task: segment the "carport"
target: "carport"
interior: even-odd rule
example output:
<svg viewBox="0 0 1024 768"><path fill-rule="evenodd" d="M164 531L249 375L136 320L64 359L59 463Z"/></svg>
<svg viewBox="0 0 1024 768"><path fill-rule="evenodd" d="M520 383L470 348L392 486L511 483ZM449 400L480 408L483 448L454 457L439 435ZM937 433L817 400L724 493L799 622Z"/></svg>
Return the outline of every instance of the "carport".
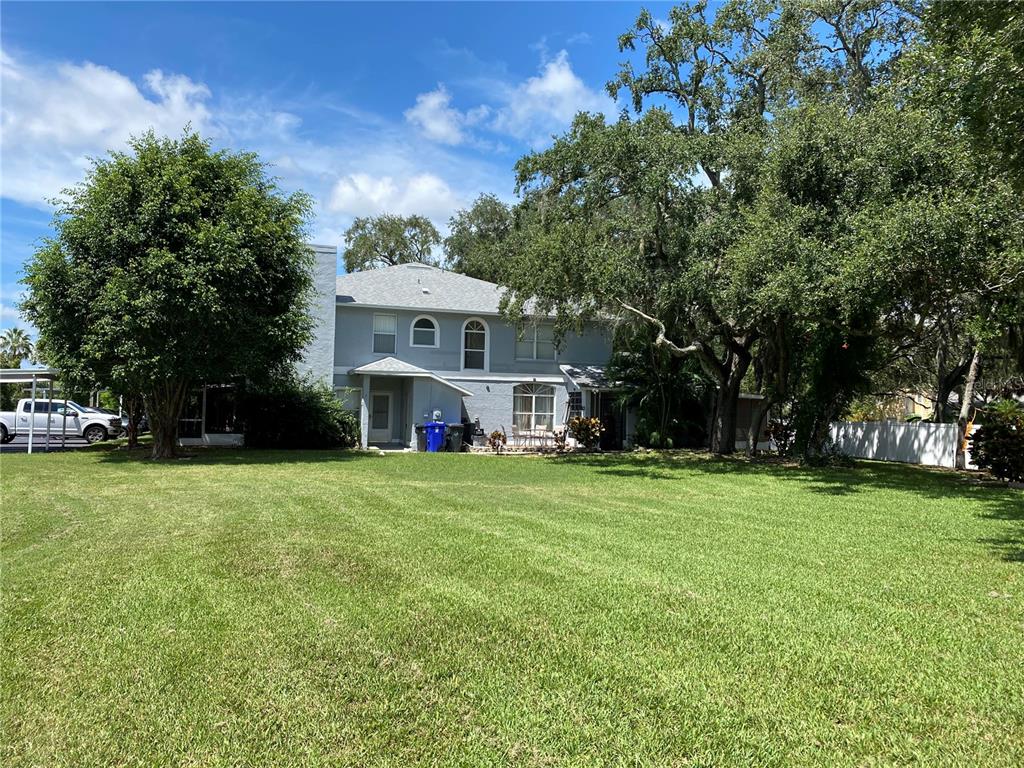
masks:
<svg viewBox="0 0 1024 768"><path fill-rule="evenodd" d="M31 417L28 433L28 444L27 451L30 455L33 451L35 429L34 418L36 410L36 401L37 389L39 382L49 382L47 401L52 403L53 397L53 384L59 377L58 370L49 368L28 369L14 368L2 368L0 372L0 384L31 384ZM50 422L48 418L45 436L44 450L49 450L51 433ZM64 417L61 433L61 446L66 445L66 416ZM65 409L68 403L65 396L64 401ZM14 418L17 419L17 411Z"/></svg>

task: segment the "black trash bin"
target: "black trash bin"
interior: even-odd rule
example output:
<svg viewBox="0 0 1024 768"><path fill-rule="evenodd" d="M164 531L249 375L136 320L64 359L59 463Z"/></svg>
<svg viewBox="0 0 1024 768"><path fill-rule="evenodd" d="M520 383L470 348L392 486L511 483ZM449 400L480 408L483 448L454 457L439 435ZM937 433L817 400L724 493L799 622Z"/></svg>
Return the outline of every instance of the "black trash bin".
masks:
<svg viewBox="0 0 1024 768"><path fill-rule="evenodd" d="M417 445L417 451L422 452L426 450L426 438L424 426L423 424L416 424L415 429Z"/></svg>
<svg viewBox="0 0 1024 768"><path fill-rule="evenodd" d="M450 424L447 426L446 441L446 450L452 452L458 452L462 451L463 433L464 425L460 423L458 424Z"/></svg>
<svg viewBox="0 0 1024 768"><path fill-rule="evenodd" d="M468 421L463 421L462 448L463 451L470 451L474 444L474 439L477 429L476 425L472 422Z"/></svg>

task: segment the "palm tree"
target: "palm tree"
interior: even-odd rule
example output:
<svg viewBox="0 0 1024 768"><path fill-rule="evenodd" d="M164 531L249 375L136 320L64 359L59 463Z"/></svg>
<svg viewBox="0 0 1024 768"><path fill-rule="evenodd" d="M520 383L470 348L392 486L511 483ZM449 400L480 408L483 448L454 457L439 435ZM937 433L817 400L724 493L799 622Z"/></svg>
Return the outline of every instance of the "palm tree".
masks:
<svg viewBox="0 0 1024 768"><path fill-rule="evenodd" d="M5 329L0 335L0 355L3 359L4 364L8 367L19 367L22 360L31 358L33 353L33 345L29 336L24 330L17 327Z"/></svg>

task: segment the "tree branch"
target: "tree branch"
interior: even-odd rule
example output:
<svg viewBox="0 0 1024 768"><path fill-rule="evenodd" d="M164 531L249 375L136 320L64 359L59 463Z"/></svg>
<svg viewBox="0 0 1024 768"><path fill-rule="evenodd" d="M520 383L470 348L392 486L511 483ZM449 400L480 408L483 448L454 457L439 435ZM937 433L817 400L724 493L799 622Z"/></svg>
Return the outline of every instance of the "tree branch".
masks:
<svg viewBox="0 0 1024 768"><path fill-rule="evenodd" d="M726 374L721 363L703 342L696 340L684 347L679 345L667 338L665 325L662 321L638 309L620 301L621 306L628 311L635 314L655 327L659 331L653 345L664 347L673 355L679 357L685 357L692 354L697 355L706 370L720 381L724 381Z"/></svg>

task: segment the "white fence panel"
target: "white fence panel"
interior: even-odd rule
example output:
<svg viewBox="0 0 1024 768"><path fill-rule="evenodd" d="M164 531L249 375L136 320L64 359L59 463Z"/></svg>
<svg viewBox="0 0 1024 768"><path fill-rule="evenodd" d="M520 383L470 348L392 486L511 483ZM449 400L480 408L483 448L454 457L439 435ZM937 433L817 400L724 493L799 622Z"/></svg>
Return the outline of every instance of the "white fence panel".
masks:
<svg viewBox="0 0 1024 768"><path fill-rule="evenodd" d="M854 457L911 463L953 468L959 431L957 423L937 423L884 421L880 422L834 422L829 430L831 438L841 452Z"/></svg>

